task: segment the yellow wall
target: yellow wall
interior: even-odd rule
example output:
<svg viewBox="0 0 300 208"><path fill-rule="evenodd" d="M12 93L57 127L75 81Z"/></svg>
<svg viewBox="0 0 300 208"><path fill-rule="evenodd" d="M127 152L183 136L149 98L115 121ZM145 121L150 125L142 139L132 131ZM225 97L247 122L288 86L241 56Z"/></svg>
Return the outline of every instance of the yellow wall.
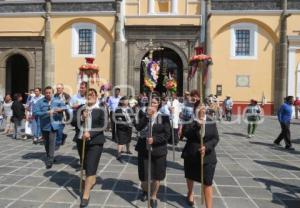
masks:
<svg viewBox="0 0 300 208"><path fill-rule="evenodd" d="M154 8L155 14L153 15L148 15L148 0L126 0L126 19L125 24L128 25L201 25L200 15L201 9L200 0L196 1L182 0L178 0L178 6L176 15L171 14L171 9L172 7L171 0L167 0L166 2L159 3L161 2L155 0L155 10Z"/></svg>
<svg viewBox="0 0 300 208"><path fill-rule="evenodd" d="M114 17L113 16L109 17L92 17L86 18L58 17L52 18L52 30L55 59L55 84L60 82L65 83L65 88L70 88L72 94L76 93L77 89L77 85L76 80L79 66L85 63L84 57L72 57L72 24L77 23L93 23L97 25L96 34L96 49L95 64L99 65L100 71L100 77L110 82L111 77L110 73L113 69L112 62L113 58L112 51L113 47L114 21Z"/></svg>
<svg viewBox="0 0 300 208"><path fill-rule="evenodd" d="M40 17L0 17L0 36L41 36L43 35L43 31L44 19Z"/></svg>
<svg viewBox="0 0 300 208"><path fill-rule="evenodd" d="M295 86L296 91L295 93L297 96L297 89L300 89L300 86L298 86L297 80L300 80L300 76L299 78L298 75L299 73L297 72L299 68L297 67L300 66L300 49L298 50L296 50L296 63L295 61L296 65L295 68L296 66L296 77L295 75L296 79L295 78L296 88Z"/></svg>
<svg viewBox="0 0 300 208"><path fill-rule="evenodd" d="M300 28L299 26L300 14L292 14L289 18L288 16L287 23L288 23L287 26L287 34L290 35L300 35Z"/></svg>
<svg viewBox="0 0 300 208"><path fill-rule="evenodd" d="M253 98L256 99L261 100L263 92L269 102L274 100L273 95L274 90L275 54L275 44L278 39L276 29L278 26L278 17L274 16L269 17L261 16L263 17L243 16L223 16L219 15L211 17L212 55L214 64L211 69L212 71L212 93L216 93L216 85L221 83L223 91L221 99L224 99L226 95L230 94L235 101L248 101ZM231 33L230 26L234 23L256 23L258 29L257 42L257 59L251 60L239 60L231 59ZM250 87L236 87L236 75L250 75Z"/></svg>

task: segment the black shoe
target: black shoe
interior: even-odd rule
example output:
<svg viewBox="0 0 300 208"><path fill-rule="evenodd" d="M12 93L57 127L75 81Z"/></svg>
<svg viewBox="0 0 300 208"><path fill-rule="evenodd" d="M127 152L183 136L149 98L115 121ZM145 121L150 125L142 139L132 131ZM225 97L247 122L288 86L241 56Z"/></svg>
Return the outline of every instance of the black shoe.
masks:
<svg viewBox="0 0 300 208"><path fill-rule="evenodd" d="M47 161L46 165L46 169L51 169L53 165L53 161Z"/></svg>
<svg viewBox="0 0 300 208"><path fill-rule="evenodd" d="M116 159L121 163L123 163L122 156L120 155L118 155Z"/></svg>
<svg viewBox="0 0 300 208"><path fill-rule="evenodd" d="M192 207L193 207L195 203L193 199L193 201L190 201L188 196L187 195L186 200L187 204Z"/></svg>
<svg viewBox="0 0 300 208"><path fill-rule="evenodd" d="M81 199L80 208L83 208L88 207L89 201L89 199L82 199L84 198Z"/></svg>
<svg viewBox="0 0 300 208"><path fill-rule="evenodd" d="M286 146L285 149L288 150L294 151L296 149L291 146Z"/></svg>
<svg viewBox="0 0 300 208"><path fill-rule="evenodd" d="M131 151L127 151L126 154L131 155L132 155L132 152Z"/></svg>
<svg viewBox="0 0 300 208"><path fill-rule="evenodd" d="M153 208L157 208L158 206L157 200L155 199L150 199L150 207Z"/></svg>
<svg viewBox="0 0 300 208"><path fill-rule="evenodd" d="M273 144L276 146L281 146L281 144L274 141Z"/></svg>
<svg viewBox="0 0 300 208"><path fill-rule="evenodd" d="M143 193L142 193L140 198L142 202L143 202L147 201L148 197L148 196L147 192L143 191Z"/></svg>

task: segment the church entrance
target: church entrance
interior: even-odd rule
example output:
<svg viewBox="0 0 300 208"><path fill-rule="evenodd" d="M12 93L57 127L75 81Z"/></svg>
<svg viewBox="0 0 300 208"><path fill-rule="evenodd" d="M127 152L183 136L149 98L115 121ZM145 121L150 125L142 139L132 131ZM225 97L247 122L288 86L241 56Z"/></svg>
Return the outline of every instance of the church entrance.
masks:
<svg viewBox="0 0 300 208"><path fill-rule="evenodd" d="M28 92L29 69L29 65L28 62L25 57L19 54L17 54L10 56L6 61L6 93L9 93L13 95L15 93L21 93L24 97L26 92Z"/></svg>
<svg viewBox="0 0 300 208"><path fill-rule="evenodd" d="M181 59L177 53L171 49L167 48L162 49L164 50L158 51L154 51L153 56L153 60L155 61L159 61L160 63L160 68L157 86L154 90L155 91L161 93L159 94L166 93L167 91L164 85L164 80L165 76L171 76L176 79L177 83L177 95L181 96L183 93L183 64ZM144 84L144 73L143 68L141 62L140 72L141 70L140 77L140 84L141 88L140 89L141 93L146 91ZM150 52L146 53L143 59L143 61L145 57L149 57L149 53Z"/></svg>

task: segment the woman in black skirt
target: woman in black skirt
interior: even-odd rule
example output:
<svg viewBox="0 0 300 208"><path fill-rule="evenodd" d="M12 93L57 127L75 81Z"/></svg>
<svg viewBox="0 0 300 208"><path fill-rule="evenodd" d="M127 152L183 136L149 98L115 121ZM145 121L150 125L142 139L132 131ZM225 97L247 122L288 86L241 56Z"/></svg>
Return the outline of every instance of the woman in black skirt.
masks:
<svg viewBox="0 0 300 208"><path fill-rule="evenodd" d="M213 187L212 189L213 179L217 162L215 148L219 140L218 131L215 122L208 118L205 113L205 106L200 106L199 101L199 93L195 91L191 93L191 94L195 103L194 113L197 118L190 124L184 124L182 133L184 137L187 138L187 142L184 148L182 153L182 157L184 160L184 166L185 176L187 183L188 192L187 197L187 202L190 206L194 206L194 195L193 191L194 181L201 182L201 156L204 157L204 182L203 180L204 188L204 194L205 198L206 208L212 208L213 194ZM204 121L205 127L204 143L203 147L200 147L200 133L199 131Z"/></svg>
<svg viewBox="0 0 300 208"><path fill-rule="evenodd" d="M129 108L128 98L125 96L120 99L119 106L116 110L115 112L116 132L116 138L118 145L117 152L118 150L117 157L117 161L118 159L121 163L122 162L121 157L121 153L124 146L125 144L126 146L126 153L128 154L132 154L130 150L130 145L132 134L133 121L134 117L133 112L131 108Z"/></svg>
<svg viewBox="0 0 300 208"><path fill-rule="evenodd" d="M138 170L139 178L142 183L143 194L141 200L146 202L147 198L147 191L148 163L148 155L147 144L152 145L151 160L151 180L152 178L151 187L151 197L150 201L151 207L156 208L157 206L157 194L160 185L160 181L165 179L166 173L166 168L167 146L168 138L170 137L171 131L170 124L168 118L158 112L160 106L160 102L158 97L153 97L150 103L150 107L147 108L147 112L139 111L139 118L136 122L136 128L140 133L136 147L136 149L138 152ZM152 137L149 137L149 121L151 118L152 130Z"/></svg>
<svg viewBox="0 0 300 208"><path fill-rule="evenodd" d="M83 106L83 109L79 109L82 113L80 119L83 125L79 134L77 145L78 150L80 157L80 161L82 161L81 156L82 152L83 140L86 140L85 153L83 166L86 174L86 179L85 179L83 195L81 201L80 207L87 207L89 202L90 191L96 183L96 175L99 162L103 149L103 145L105 142L105 137L103 132L105 125L105 110L99 108L98 104L96 103L97 99L97 91L94 89L89 89L88 96L87 105Z"/></svg>

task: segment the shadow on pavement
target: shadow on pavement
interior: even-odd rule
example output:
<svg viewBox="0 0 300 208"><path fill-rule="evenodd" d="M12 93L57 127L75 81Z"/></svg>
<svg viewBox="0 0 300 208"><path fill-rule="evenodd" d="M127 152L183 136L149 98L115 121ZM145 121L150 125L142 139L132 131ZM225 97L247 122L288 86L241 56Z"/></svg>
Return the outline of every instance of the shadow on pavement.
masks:
<svg viewBox="0 0 300 208"><path fill-rule="evenodd" d="M271 162L258 160L254 160L254 162L255 162L262 165L266 166L273 167L286 170L293 171L300 171L300 168L293 166L285 164L275 162Z"/></svg>
<svg viewBox="0 0 300 208"><path fill-rule="evenodd" d="M221 133L223 134L235 136L239 136L244 137L248 135L242 133L228 132L223 132L225 133Z"/></svg>
<svg viewBox="0 0 300 208"><path fill-rule="evenodd" d="M126 201L133 207L139 208L138 207L138 206L133 203L136 199L136 197L132 197L138 190L138 184L134 183L133 181L113 178L107 178L103 180L101 180L102 188L102 190L106 190L113 191L114 194ZM135 193L133 194L129 194L129 192L131 193Z"/></svg>
<svg viewBox="0 0 300 208"><path fill-rule="evenodd" d="M274 145L273 143L269 143L259 142L250 141L251 144L255 144L265 146L275 150L278 150L279 151L288 153L293 154L299 155L300 153L300 151L295 150L291 151L292 150L287 150L283 147L279 147L275 146ZM293 140L292 143L294 143Z"/></svg>
<svg viewBox="0 0 300 208"><path fill-rule="evenodd" d="M292 185L287 184L272 180L264 178L254 178L254 180L265 184L265 188L272 193L272 202L277 204L282 205L280 202L280 201L284 203L287 206L285 207L294 208L298 208L300 198L296 195L297 194L290 189L295 189L299 188L299 187Z"/></svg>

